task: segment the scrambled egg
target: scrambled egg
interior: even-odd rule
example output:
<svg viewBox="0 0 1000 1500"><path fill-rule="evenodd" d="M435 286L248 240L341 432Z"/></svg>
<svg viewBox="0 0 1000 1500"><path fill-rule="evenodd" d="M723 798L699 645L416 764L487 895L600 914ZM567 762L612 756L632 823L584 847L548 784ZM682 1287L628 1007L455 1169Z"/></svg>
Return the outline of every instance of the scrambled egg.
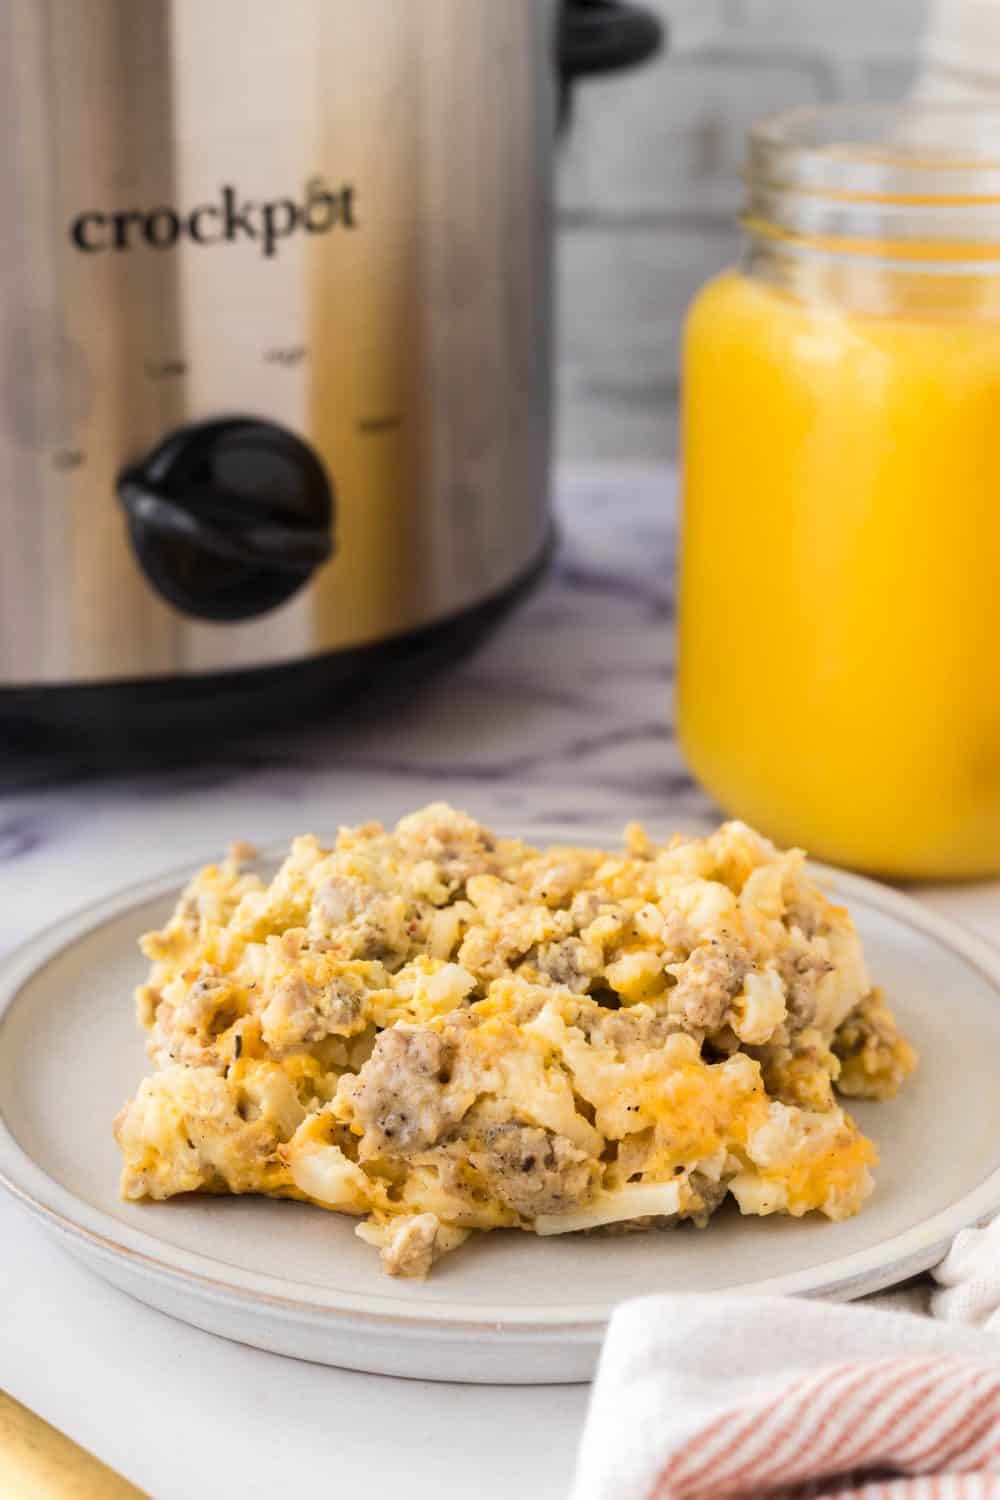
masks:
<svg viewBox="0 0 1000 1500"><path fill-rule="evenodd" d="M182 1192L257 1193L296 1198L360 1218L357 1234L379 1248L388 1273L424 1277L435 1259L475 1231L509 1226L544 1234L704 1223L730 1194L743 1214L852 1215L871 1192L875 1149L837 1103L837 1093L879 1098L892 1096L916 1062L868 977L854 924L805 877L801 851L782 853L742 824L731 821L703 840L678 836L659 846L632 824L622 854L583 848L540 849L503 839L442 803L404 817L391 833L374 823L342 831L332 849L300 836L270 885L244 868L254 853L244 845L194 878L164 929L141 940L153 968L136 1001L155 1068L114 1124L124 1158L123 1197L163 1199Z"/></svg>

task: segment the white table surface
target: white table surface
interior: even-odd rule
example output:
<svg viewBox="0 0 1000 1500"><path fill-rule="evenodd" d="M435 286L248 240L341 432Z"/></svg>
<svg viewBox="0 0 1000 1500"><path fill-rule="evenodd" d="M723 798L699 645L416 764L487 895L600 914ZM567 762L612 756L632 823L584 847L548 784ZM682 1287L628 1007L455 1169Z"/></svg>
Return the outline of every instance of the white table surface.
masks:
<svg viewBox="0 0 1000 1500"><path fill-rule="evenodd" d="M486 819L511 824L594 822L615 826L636 815L658 826L713 814L684 773L671 736L667 705L672 668L672 476L665 470L633 468L564 475L560 488L565 544L551 579L475 658L436 683L418 685L387 722L377 714L352 715L350 724L310 734L278 733L198 768L92 780L85 746L65 774L34 766L19 789L0 798L0 946L11 946L73 907L164 869L216 853L235 835L266 844L307 828L326 833L342 822L393 815L442 795ZM312 1366L224 1342L136 1304L78 1267L18 1206L0 1197L0 1385L146 1489L157 1500L270 1500L279 1495L351 1492L425 1500L471 1495L477 1500L565 1498L588 1394L585 1387L513 1388L448 1386L386 1379ZM1000 934L1000 883L916 891L919 898L996 940Z"/></svg>

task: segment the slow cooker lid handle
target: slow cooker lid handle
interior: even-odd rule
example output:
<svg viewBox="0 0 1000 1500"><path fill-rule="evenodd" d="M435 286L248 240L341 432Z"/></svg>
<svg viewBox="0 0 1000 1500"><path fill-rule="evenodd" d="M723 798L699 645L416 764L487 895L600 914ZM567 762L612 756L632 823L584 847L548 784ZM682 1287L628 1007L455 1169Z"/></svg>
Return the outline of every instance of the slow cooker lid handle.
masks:
<svg viewBox="0 0 1000 1500"><path fill-rule="evenodd" d="M620 0L563 0L558 43L558 66L561 77L567 83L584 76L617 70L637 65L659 52L664 44L664 26L657 16L640 6Z"/></svg>

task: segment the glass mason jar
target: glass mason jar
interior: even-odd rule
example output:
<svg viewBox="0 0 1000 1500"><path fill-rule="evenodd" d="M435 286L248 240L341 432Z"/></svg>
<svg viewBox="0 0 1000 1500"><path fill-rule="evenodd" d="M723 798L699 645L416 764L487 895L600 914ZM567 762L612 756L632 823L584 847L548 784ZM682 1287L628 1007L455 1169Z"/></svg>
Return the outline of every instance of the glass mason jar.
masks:
<svg viewBox="0 0 1000 1500"><path fill-rule="evenodd" d="M679 639L679 734L690 767L723 807L783 843L801 844L818 857L894 877L963 877L1000 871L1000 112L960 106L800 110L765 122L750 134L745 261L704 288L692 306L685 335L682 444L683 482Z"/></svg>

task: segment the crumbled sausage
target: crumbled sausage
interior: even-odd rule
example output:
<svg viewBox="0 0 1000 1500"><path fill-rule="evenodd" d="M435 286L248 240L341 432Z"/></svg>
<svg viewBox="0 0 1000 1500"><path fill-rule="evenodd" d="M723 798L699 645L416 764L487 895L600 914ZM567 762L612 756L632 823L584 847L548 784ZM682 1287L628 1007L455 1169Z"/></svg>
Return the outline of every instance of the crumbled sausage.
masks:
<svg viewBox="0 0 1000 1500"><path fill-rule="evenodd" d="M196 1030L204 1030L211 1034L223 1029L235 1019L235 1013L232 1009L233 1001L232 985L212 971L205 971L191 987L185 1008L185 1019L189 1019Z"/></svg>
<svg viewBox="0 0 1000 1500"><path fill-rule="evenodd" d="M838 1092L852 1097L884 1099L893 1097L917 1062L916 1053L898 1032L892 1012L884 1005L881 991L875 988L863 998L837 1030L831 1045L842 1066L837 1085Z"/></svg>
<svg viewBox="0 0 1000 1500"><path fill-rule="evenodd" d="M492 1128L485 1135L485 1150L470 1152L470 1160L487 1179L490 1191L502 1202L524 1217L562 1212L578 1205L588 1197L593 1184L593 1169L586 1155L564 1137L537 1127L506 1123Z"/></svg>
<svg viewBox="0 0 1000 1500"><path fill-rule="evenodd" d="M352 1036L362 1029L365 1023L360 985L338 978L320 986L309 985L301 971L294 971L276 983L261 1016L264 1039L269 1045L279 1048L315 1043L330 1035Z"/></svg>
<svg viewBox="0 0 1000 1500"><path fill-rule="evenodd" d="M386 1150L396 1155L412 1154L433 1144L449 1122L444 1093L454 1048L435 1032L398 1025L379 1033L371 1056L360 1071L351 1091L354 1116L364 1131L362 1151L366 1156Z"/></svg>
<svg viewBox="0 0 1000 1500"><path fill-rule="evenodd" d="M675 1014L682 1015L688 1024L697 1030L712 1032L722 1027L734 997L740 992L745 978L752 965L747 951L733 940L715 939L696 947L686 962L672 967L678 982L670 997L670 1009Z"/></svg>
<svg viewBox="0 0 1000 1500"><path fill-rule="evenodd" d="M544 944L539 949L536 960L537 969L556 984L578 993L585 993L592 979L600 970L603 964L603 955L599 950L589 946L577 938L568 938L560 942Z"/></svg>
<svg viewBox="0 0 1000 1500"><path fill-rule="evenodd" d="M668 1037L684 1029L680 1019L661 1012L651 1012L645 1008L606 1009L602 1002L599 1007L590 1005L582 1006L575 1022L588 1041L625 1051L638 1046L654 1049L661 1047ZM599 1001L601 996L596 995L589 998Z"/></svg>
<svg viewBox="0 0 1000 1500"><path fill-rule="evenodd" d="M728 1193L728 1184L724 1181L714 1181L703 1173L696 1170L691 1173L689 1182L697 1197L688 1210L688 1216L700 1227L704 1227L710 1217L721 1205Z"/></svg>
<svg viewBox="0 0 1000 1500"><path fill-rule="evenodd" d="M397 837L400 850L407 859L432 861L449 892L455 893L473 876L490 873L497 867L495 840L489 831L467 816L441 804L434 804L420 813L401 820L397 828Z"/></svg>
<svg viewBox="0 0 1000 1500"><path fill-rule="evenodd" d="M833 964L824 956L806 950L796 953L789 950L778 955L777 966L785 988L789 1023L792 1030L797 1031L812 1025L816 1015L816 988L822 978L833 970Z"/></svg>

